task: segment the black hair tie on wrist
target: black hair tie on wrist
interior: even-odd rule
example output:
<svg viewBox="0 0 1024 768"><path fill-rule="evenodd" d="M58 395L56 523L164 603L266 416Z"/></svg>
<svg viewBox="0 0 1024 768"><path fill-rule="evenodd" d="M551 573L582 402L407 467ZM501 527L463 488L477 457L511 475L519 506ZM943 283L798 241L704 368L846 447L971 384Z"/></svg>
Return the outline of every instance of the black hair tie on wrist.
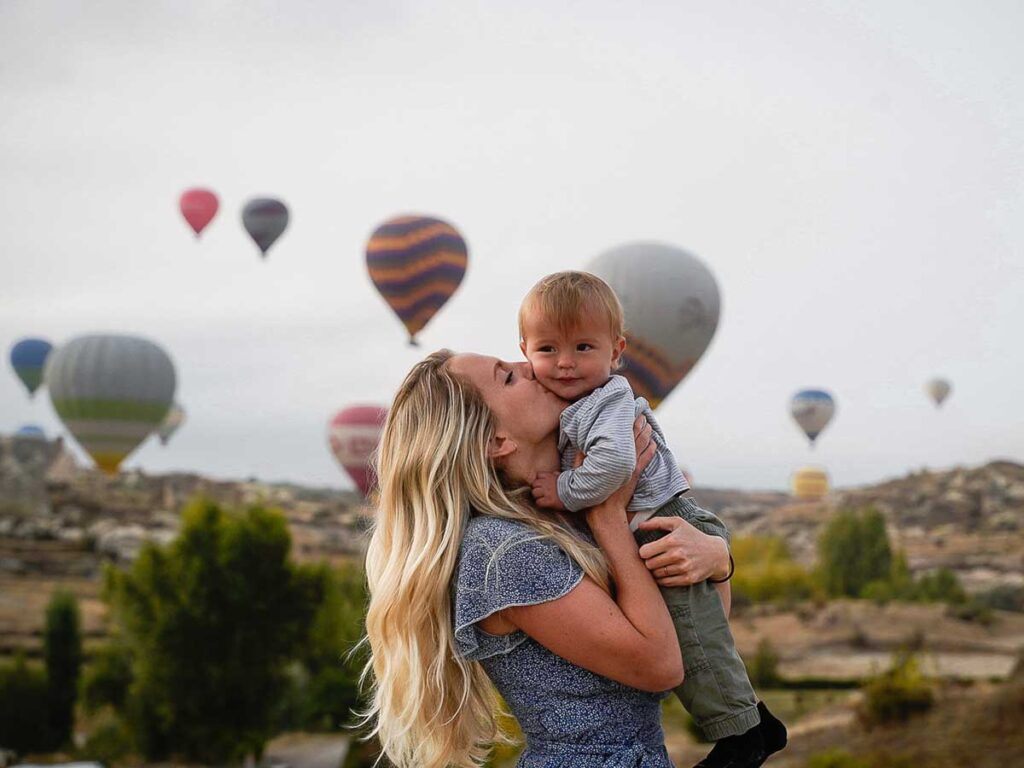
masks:
<svg viewBox="0 0 1024 768"><path fill-rule="evenodd" d="M727 574L724 578L718 580L712 579L707 579L708 582L717 584L726 582L730 580L734 573L735 569L735 564L732 556L730 552L729 557L729 570Z"/></svg>

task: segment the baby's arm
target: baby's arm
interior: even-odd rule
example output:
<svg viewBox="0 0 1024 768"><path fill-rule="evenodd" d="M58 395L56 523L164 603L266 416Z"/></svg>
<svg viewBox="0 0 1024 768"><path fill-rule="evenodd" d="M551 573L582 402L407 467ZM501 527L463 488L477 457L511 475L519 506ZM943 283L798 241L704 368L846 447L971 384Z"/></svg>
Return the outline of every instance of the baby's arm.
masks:
<svg viewBox="0 0 1024 768"><path fill-rule="evenodd" d="M601 391L592 406L581 411L576 443L579 451L585 455L582 465L575 469L560 473L557 478L557 496L566 510L579 511L603 502L630 477L635 467L636 461L632 426L635 411L633 394L627 387L610 391Z"/></svg>

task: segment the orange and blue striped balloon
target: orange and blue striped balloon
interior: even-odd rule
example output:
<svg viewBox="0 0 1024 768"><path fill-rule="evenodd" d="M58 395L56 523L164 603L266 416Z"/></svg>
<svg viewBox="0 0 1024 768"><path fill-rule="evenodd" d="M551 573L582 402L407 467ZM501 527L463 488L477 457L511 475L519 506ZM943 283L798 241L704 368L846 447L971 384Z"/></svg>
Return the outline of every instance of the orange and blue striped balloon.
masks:
<svg viewBox="0 0 1024 768"><path fill-rule="evenodd" d="M450 298L463 280L468 262L468 248L460 233L449 223L432 217L408 215L388 219L373 232L366 247L366 260L371 281L408 330L410 345L417 346L416 336Z"/></svg>

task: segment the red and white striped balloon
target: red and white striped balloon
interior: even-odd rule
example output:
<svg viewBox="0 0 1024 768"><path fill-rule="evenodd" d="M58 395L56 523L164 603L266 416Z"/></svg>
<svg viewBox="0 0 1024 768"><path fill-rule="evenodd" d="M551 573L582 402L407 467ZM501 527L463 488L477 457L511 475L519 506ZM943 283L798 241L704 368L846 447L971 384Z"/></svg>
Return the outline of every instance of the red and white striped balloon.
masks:
<svg viewBox="0 0 1024 768"><path fill-rule="evenodd" d="M371 463L377 448L387 415L387 408L370 405L354 405L338 411L329 423L328 436L330 447L337 461L345 470L362 493L366 497L376 482Z"/></svg>

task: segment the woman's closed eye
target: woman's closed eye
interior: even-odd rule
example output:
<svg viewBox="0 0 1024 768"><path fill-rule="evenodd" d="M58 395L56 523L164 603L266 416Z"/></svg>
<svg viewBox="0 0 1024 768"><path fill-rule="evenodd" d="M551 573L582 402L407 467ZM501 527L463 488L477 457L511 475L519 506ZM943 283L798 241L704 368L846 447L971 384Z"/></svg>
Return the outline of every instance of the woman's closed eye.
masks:
<svg viewBox="0 0 1024 768"><path fill-rule="evenodd" d="M514 370L510 369L507 375L505 380L505 384L506 386L511 384L513 379L513 371Z"/></svg>

